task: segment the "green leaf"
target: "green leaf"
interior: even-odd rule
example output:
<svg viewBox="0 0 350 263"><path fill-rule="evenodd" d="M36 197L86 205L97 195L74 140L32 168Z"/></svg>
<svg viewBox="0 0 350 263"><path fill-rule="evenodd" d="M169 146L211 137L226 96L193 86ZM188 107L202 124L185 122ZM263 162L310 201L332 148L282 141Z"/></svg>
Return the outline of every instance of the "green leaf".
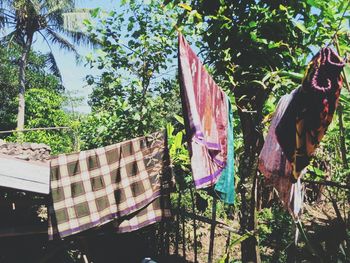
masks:
<svg viewBox="0 0 350 263"><path fill-rule="evenodd" d="M167 129L167 132L168 136L169 136L173 135L174 129L173 125L171 123L167 123L167 127L166 125Z"/></svg>
<svg viewBox="0 0 350 263"><path fill-rule="evenodd" d="M344 68L344 71L348 81L349 79L350 81L350 65L347 63Z"/></svg>
<svg viewBox="0 0 350 263"><path fill-rule="evenodd" d="M307 4L314 7L319 8L319 6L316 2L315 0L307 0Z"/></svg>
<svg viewBox="0 0 350 263"><path fill-rule="evenodd" d="M175 148L177 149L181 148L182 144L183 133L182 132L178 132L175 137L174 144Z"/></svg>
<svg viewBox="0 0 350 263"><path fill-rule="evenodd" d="M185 3L181 3L179 4L178 5L178 6L188 11L192 11L191 5L190 7L189 5Z"/></svg>
<svg viewBox="0 0 350 263"><path fill-rule="evenodd" d="M299 22L295 22L295 24L294 22L295 26L303 32L307 34L309 34L310 33L303 24Z"/></svg>
<svg viewBox="0 0 350 263"><path fill-rule="evenodd" d="M249 22L249 27L256 27L257 25L258 24L254 21L250 21L252 22Z"/></svg>
<svg viewBox="0 0 350 263"><path fill-rule="evenodd" d="M94 18L96 18L97 17L99 12L100 12L100 8L94 8L96 9L92 9L90 12L91 16Z"/></svg>
<svg viewBox="0 0 350 263"><path fill-rule="evenodd" d="M226 252L223 257L217 262L220 263L225 263L228 256L228 255Z"/></svg>
<svg viewBox="0 0 350 263"><path fill-rule="evenodd" d="M279 7L280 10L288 12L288 10L284 5L280 4Z"/></svg>
<svg viewBox="0 0 350 263"><path fill-rule="evenodd" d="M284 71L280 71L279 75L284 76L286 76L296 80L302 80L303 78L303 74L298 73L294 72Z"/></svg>
<svg viewBox="0 0 350 263"><path fill-rule="evenodd" d="M184 125L184 118L178 115L174 115L174 117L180 124Z"/></svg>
<svg viewBox="0 0 350 263"><path fill-rule="evenodd" d="M234 240L230 243L230 247L232 247L241 243L248 238L254 236L254 231L250 231L252 232L248 232L243 235L238 237L238 238Z"/></svg>

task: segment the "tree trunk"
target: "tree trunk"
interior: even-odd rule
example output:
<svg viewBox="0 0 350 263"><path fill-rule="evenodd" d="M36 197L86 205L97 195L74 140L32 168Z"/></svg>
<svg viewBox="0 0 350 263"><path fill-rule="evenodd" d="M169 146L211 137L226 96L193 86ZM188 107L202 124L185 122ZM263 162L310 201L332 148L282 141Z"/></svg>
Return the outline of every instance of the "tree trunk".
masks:
<svg viewBox="0 0 350 263"><path fill-rule="evenodd" d="M18 130L23 130L24 128L25 112L25 86L26 82L25 73L27 62L28 54L29 54L32 42L32 35L28 35L24 45L22 47L22 53L21 58L19 64L19 87L18 106L17 127Z"/></svg>
<svg viewBox="0 0 350 263"><path fill-rule="evenodd" d="M249 85L235 89L235 97L243 135L244 148L244 152L240 160L240 164L238 168L239 176L241 180L238 186L238 191L241 196L241 205L240 209L241 213L240 227L240 231L242 235L248 232L254 233L254 236L246 239L241 243L241 254L242 262L246 263L250 262L259 263L261 262L257 235L257 203L258 175L257 171L258 157L262 147L263 143L262 125L261 127L263 105L267 98L270 91Z"/></svg>
<svg viewBox="0 0 350 263"><path fill-rule="evenodd" d="M240 112L240 116L244 138L244 151L239 168L239 175L241 179L239 189L241 197L241 216L240 229L242 235L248 231L255 233L257 229L256 210L257 186L257 170L258 154L260 150L260 138L261 136L257 130L257 126L254 119L250 113ZM257 263L261 263L257 237L252 236L241 243L242 263L252 262Z"/></svg>

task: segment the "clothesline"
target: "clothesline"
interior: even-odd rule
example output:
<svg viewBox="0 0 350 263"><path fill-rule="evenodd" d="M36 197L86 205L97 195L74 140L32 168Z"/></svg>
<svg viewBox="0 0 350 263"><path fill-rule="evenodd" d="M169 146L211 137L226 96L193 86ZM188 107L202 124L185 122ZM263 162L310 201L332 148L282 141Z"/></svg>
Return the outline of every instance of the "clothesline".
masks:
<svg viewBox="0 0 350 263"><path fill-rule="evenodd" d="M339 188L347 189L350 190L350 185L339 183L331 181L315 181L311 180L301 179L301 181L305 183L316 184L328 186Z"/></svg>
<svg viewBox="0 0 350 263"><path fill-rule="evenodd" d="M56 130L67 129L71 129L70 127L66 127L62 126L64 127L52 127L38 128L34 128L18 130L14 130L0 131L0 134L12 133L19 132L27 132L32 131L49 130Z"/></svg>

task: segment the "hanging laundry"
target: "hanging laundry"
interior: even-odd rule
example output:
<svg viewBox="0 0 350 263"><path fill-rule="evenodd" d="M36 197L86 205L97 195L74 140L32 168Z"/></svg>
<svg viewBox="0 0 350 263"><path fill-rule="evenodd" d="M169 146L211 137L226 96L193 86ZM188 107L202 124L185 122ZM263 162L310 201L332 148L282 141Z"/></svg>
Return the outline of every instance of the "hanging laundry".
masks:
<svg viewBox="0 0 350 263"><path fill-rule="evenodd" d="M259 156L259 163L258 168L265 178L265 184L273 186L277 191L280 199L284 207L296 218L297 218L300 213L302 206L302 187L300 183L300 177L297 183L292 183L291 179L292 169L292 165L288 160L277 140L275 129L296 94L294 90L291 94L285 95L281 98L277 106L266 137L265 142Z"/></svg>
<svg viewBox="0 0 350 263"><path fill-rule="evenodd" d="M179 33L179 63L180 89L184 115L187 140L188 141L191 158L191 166L195 185L197 189L212 186L215 184L226 165L227 153L227 123L228 109L226 96L222 90L217 86L183 36Z"/></svg>
<svg viewBox="0 0 350 263"><path fill-rule="evenodd" d="M221 200L228 204L234 204L234 194L235 196L234 187L234 149L233 126L233 114L232 110L231 103L228 96L227 96L228 113L227 120L228 118L227 141L227 159L226 166L224 169L215 186L215 190L218 191Z"/></svg>
<svg viewBox="0 0 350 263"><path fill-rule="evenodd" d="M159 222L164 219L171 217L170 203L170 199L169 195L162 195L140 210L133 213L125 217L123 217L114 221L114 226L119 234L120 233L129 232L137 230L155 223Z"/></svg>
<svg viewBox="0 0 350 263"><path fill-rule="evenodd" d="M276 128L277 139L281 146L288 160L292 163L293 169L292 173L295 180L299 177L301 172L309 163L311 157L326 132L327 128L331 122L338 103L342 82L341 71L345 64L341 58L330 48L322 48L313 58L309 64L302 82L302 86L297 90L293 99L281 120Z"/></svg>
<svg viewBox="0 0 350 263"><path fill-rule="evenodd" d="M19 144L17 143L6 143L0 140L0 146L1 150L0 159L0 186L13 188L15 189L45 194L49 194L50 172L50 163L49 165L50 148L44 144L28 143Z"/></svg>
<svg viewBox="0 0 350 263"><path fill-rule="evenodd" d="M96 226L99 226L115 219L127 216L147 206L156 199L169 194L174 185L167 148L165 132L157 132L150 135L130 140L106 147L69 154L59 155L51 160L51 188L53 205L50 209L49 236L57 235L62 238Z"/></svg>

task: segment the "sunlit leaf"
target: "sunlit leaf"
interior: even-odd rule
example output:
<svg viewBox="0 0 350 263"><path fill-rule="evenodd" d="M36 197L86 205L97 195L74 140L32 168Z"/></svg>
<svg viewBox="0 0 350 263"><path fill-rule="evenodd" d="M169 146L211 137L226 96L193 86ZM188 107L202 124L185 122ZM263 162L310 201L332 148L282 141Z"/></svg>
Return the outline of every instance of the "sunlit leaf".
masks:
<svg viewBox="0 0 350 263"><path fill-rule="evenodd" d="M303 24L299 22L296 22L294 23L296 27L302 31L304 33L309 34L310 33Z"/></svg>
<svg viewBox="0 0 350 263"><path fill-rule="evenodd" d="M185 3L181 3L179 4L178 5L178 6L188 11L192 11L191 5L190 7L189 5Z"/></svg>

